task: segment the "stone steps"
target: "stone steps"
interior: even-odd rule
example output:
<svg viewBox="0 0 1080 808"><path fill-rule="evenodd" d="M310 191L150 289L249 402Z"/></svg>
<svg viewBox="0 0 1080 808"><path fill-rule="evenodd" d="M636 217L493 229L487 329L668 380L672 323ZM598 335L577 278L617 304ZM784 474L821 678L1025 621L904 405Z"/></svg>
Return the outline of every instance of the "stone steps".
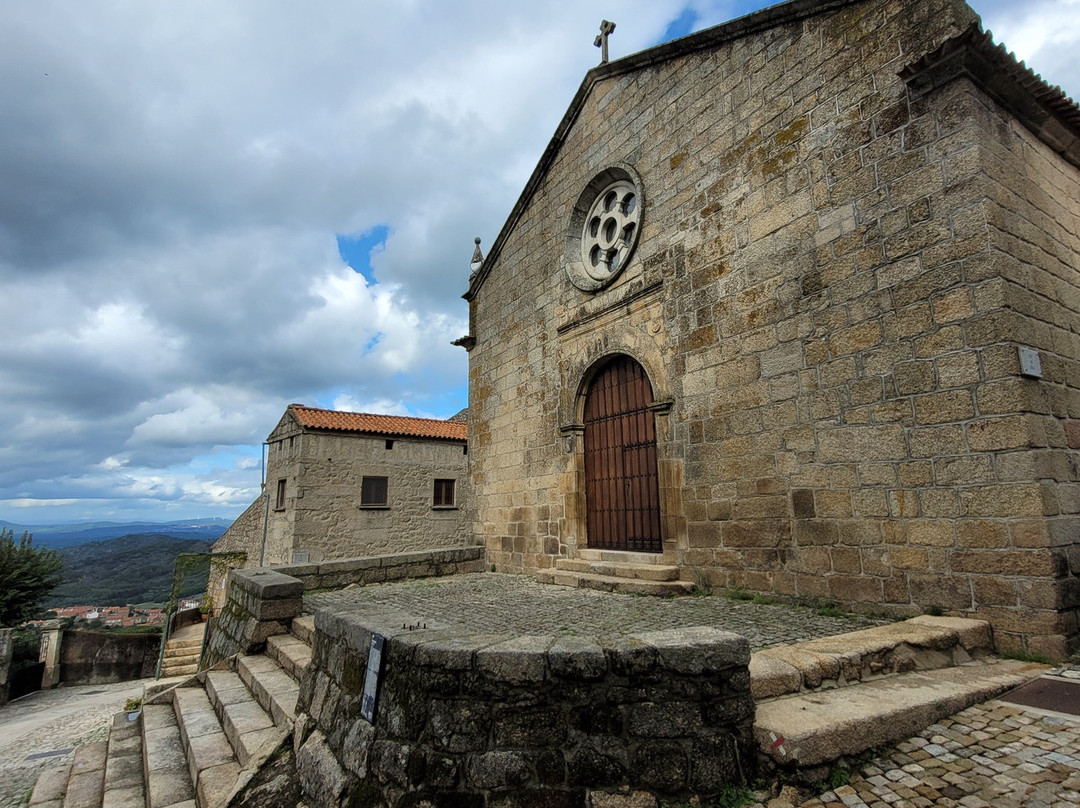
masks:
<svg viewBox="0 0 1080 808"><path fill-rule="evenodd" d="M679 569L676 565L648 564L585 559L579 558L559 558L554 562L557 570L613 577L659 581L677 581L679 577Z"/></svg>
<svg viewBox="0 0 1080 808"><path fill-rule="evenodd" d="M36 782L28 804L32 808L62 808L63 802L71 772L72 766L68 764L59 767L47 769L40 774Z"/></svg>
<svg viewBox="0 0 1080 808"><path fill-rule="evenodd" d="M938 720L998 695L1039 675L1047 666L1007 660L988 660L965 663L961 666L914 672L849 687L818 691L757 703L754 733L760 749L778 763L803 769L827 765L842 757L857 755L875 746L894 742L916 734Z"/></svg>
<svg viewBox="0 0 1080 808"><path fill-rule="evenodd" d="M961 664L993 652L990 627L987 621L944 617L920 616L896 623L796 644L762 650L753 654L749 666L752 694L757 701L819 688L839 687L866 681L873 678L916 670L928 670Z"/></svg>
<svg viewBox="0 0 1080 808"><path fill-rule="evenodd" d="M143 780L146 791L146 808L166 808L170 806L181 806L191 808L195 806L195 791L189 774L182 737L171 703L144 704L140 720L143 743Z"/></svg>
<svg viewBox="0 0 1080 808"><path fill-rule="evenodd" d="M142 773L142 740L140 727L137 721L129 720L128 713L122 713L115 717L109 736L102 808L142 808L146 803L145 790Z"/></svg>
<svg viewBox="0 0 1080 808"><path fill-rule="evenodd" d="M165 665L163 661L161 675L168 678L190 676L198 673L198 657L194 657L194 661L186 661L179 663Z"/></svg>
<svg viewBox="0 0 1080 808"><path fill-rule="evenodd" d="M781 765L803 768L822 766L879 745L913 735L938 720L1001 693L1043 672L1044 666L998 660L991 657L992 642L989 624L980 620L923 616L897 623L753 653L750 663L751 691L757 703L754 733L762 752Z"/></svg>
<svg viewBox="0 0 1080 808"><path fill-rule="evenodd" d="M300 679L310 660L310 649L303 640L314 635L313 619L297 620L296 634L274 638L272 654L233 659L231 669L219 669L171 680L165 689L145 691L143 710L136 721L129 721L126 713L116 716L108 740L78 747L73 764L42 773L31 797L33 808L221 808L240 790L291 733Z"/></svg>
<svg viewBox="0 0 1080 808"><path fill-rule="evenodd" d="M188 676L197 673L202 650L203 640L200 632L194 637L192 629L203 627L198 625L182 629L183 635L167 639L162 655L160 677Z"/></svg>
<svg viewBox="0 0 1080 808"><path fill-rule="evenodd" d="M251 692L234 671L211 671L206 674L205 686L207 695L241 766L245 767L254 759L267 754L281 742L287 732L286 728L277 726L270 715L258 704Z"/></svg>
<svg viewBox="0 0 1080 808"><path fill-rule="evenodd" d="M299 683L311 660L312 652L311 646L292 634L283 634L270 637L267 642L266 654L278 664L293 679Z"/></svg>
<svg viewBox="0 0 1080 808"><path fill-rule="evenodd" d="M599 591L629 594L660 596L673 596L689 594L695 589L694 584L688 581L668 580L651 580L631 577L564 570L556 568L538 571L535 576L540 583L594 589Z"/></svg>
<svg viewBox="0 0 1080 808"><path fill-rule="evenodd" d="M275 724L279 726L291 725L295 718L295 709L299 692L299 686L296 681L277 665L275 661L264 655L238 657L236 670L240 678L252 693L258 703L273 719Z"/></svg>

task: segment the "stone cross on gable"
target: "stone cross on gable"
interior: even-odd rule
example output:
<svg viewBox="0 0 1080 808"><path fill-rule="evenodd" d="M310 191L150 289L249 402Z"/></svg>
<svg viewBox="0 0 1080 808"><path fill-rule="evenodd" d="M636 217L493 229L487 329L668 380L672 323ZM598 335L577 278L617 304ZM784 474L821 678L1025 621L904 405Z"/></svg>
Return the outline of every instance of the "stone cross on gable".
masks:
<svg viewBox="0 0 1080 808"><path fill-rule="evenodd" d="M603 19L600 28L600 34L595 37L594 46L602 48L602 55L601 64L605 63L609 61L608 42L608 37L616 28L616 23Z"/></svg>

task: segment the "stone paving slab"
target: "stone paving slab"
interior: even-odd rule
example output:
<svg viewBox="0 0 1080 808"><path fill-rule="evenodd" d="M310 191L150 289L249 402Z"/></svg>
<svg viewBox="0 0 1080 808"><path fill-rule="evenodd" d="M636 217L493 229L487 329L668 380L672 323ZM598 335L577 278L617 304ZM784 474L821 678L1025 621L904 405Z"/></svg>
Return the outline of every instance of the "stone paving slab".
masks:
<svg viewBox="0 0 1080 808"><path fill-rule="evenodd" d="M399 613L403 623L427 622L442 627L489 633L585 635L614 638L695 625L708 625L747 637L753 650L849 632L891 621L823 616L810 609L733 601L721 596L659 598L601 592L540 584L531 576L490 573L477 573L429 579L404 581L304 595L304 612L325 608L344 611L377 607L380 613Z"/></svg>

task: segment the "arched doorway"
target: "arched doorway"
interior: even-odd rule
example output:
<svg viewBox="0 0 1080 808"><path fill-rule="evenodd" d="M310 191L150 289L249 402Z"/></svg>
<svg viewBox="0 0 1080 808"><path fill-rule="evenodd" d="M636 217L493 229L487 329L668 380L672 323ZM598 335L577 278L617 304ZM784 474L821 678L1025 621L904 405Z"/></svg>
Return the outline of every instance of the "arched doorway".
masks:
<svg viewBox="0 0 1080 808"><path fill-rule="evenodd" d="M652 387L642 366L628 356L617 356L602 366L589 385L584 404L584 432L587 528L587 546L591 548L646 552L662 552L662 545L654 412L649 408L653 401Z"/></svg>

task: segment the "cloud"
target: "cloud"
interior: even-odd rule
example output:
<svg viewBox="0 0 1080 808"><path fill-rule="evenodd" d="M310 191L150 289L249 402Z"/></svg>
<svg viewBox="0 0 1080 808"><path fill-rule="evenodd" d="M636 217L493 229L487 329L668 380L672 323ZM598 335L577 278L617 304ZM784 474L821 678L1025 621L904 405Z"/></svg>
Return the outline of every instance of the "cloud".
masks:
<svg viewBox="0 0 1080 808"><path fill-rule="evenodd" d="M0 34L0 289L0 414L8 428L0 449L0 507L35 511L41 518L235 516L258 489L258 447L290 401L391 413L449 416L465 405L466 354L448 343L467 332L466 287L474 235L490 247L586 71L600 59L592 41L601 19L616 19L613 58L654 45L677 18L696 29L738 16L767 3L649 0L541 0L523 5L470 0L454 3L247 0L90 6L65 0L6 4ZM1014 4L997 1L976 4L997 35L1055 81L1076 80L1077 0ZM386 235L369 259L375 282L343 263L337 241Z"/></svg>

